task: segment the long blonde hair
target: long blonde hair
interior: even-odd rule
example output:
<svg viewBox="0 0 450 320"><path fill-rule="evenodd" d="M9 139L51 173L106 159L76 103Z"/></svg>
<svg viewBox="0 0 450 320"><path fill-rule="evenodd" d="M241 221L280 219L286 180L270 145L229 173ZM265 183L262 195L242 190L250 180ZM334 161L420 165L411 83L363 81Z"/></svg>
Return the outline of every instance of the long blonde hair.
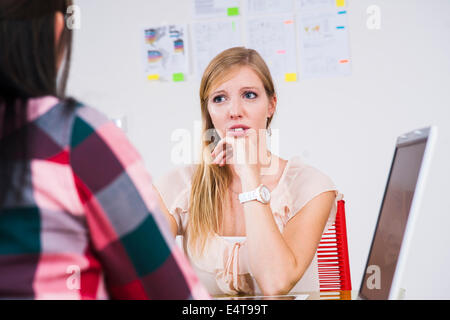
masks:
<svg viewBox="0 0 450 320"><path fill-rule="evenodd" d="M223 51L210 62L203 74L199 92L200 96L202 120L202 144L200 162L193 176L190 197L189 219L187 226L187 244L192 254L198 257L202 254L208 238L219 232L222 219L223 205L228 199L228 188L232 181L231 169L227 166L220 167L211 163L211 147L218 143L219 139L218 135L214 136L213 144L206 136L214 127L208 111L208 104L209 96L213 89L225 81L227 76L237 67L247 66L253 69L263 83L267 95L270 99L275 96L275 90L272 78L268 67L262 58L255 50L242 47L235 47ZM267 122L267 129L272 119L273 115Z"/></svg>

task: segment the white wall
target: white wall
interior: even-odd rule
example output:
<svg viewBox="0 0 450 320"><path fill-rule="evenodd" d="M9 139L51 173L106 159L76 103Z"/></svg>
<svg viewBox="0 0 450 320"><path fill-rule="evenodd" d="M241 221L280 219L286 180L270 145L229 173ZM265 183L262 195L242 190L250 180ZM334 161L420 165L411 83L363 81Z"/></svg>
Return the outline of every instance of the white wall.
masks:
<svg viewBox="0 0 450 320"><path fill-rule="evenodd" d="M446 0L348 0L349 23L353 72L350 77L311 80L294 83L278 83L278 112L272 127L280 129L281 144L280 155L285 158L299 155L331 176L345 196L353 289L359 288L377 217L397 136L412 129L433 124L439 126L439 136L411 254L403 282L407 298L450 298L450 251L447 246L450 240L447 227L450 223L450 211L447 199L450 187L450 2ZM147 166L155 179L176 166L171 161L171 151L176 143L171 141L171 133L180 127L193 131L195 121L200 119L198 96L199 81L193 80L182 83L151 83L145 80L142 69L140 27L171 23L191 23L189 0L113 0L77 0L81 10L81 29L76 32L69 93L104 112L111 117L127 116L128 135L144 157ZM366 8L374 3L381 8L381 30L369 30L366 26Z"/></svg>

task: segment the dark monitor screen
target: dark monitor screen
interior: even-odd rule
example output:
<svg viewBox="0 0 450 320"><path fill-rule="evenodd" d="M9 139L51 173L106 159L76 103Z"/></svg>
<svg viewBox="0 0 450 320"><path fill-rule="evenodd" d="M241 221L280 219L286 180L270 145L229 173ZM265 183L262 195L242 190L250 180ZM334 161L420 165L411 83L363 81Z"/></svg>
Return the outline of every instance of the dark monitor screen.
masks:
<svg viewBox="0 0 450 320"><path fill-rule="evenodd" d="M388 299L401 247L420 170L425 150L427 139L422 139L401 145L397 144L380 212L376 228L359 293L362 298L367 299Z"/></svg>

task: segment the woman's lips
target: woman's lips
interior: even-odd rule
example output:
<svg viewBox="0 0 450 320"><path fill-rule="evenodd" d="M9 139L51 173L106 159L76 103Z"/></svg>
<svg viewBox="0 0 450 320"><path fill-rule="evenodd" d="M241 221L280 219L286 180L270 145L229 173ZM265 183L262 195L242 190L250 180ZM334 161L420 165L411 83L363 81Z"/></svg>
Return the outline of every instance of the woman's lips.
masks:
<svg viewBox="0 0 450 320"><path fill-rule="evenodd" d="M241 137L245 136L248 129L246 128L237 128L233 129L229 129L227 130L227 134L228 136L237 137Z"/></svg>

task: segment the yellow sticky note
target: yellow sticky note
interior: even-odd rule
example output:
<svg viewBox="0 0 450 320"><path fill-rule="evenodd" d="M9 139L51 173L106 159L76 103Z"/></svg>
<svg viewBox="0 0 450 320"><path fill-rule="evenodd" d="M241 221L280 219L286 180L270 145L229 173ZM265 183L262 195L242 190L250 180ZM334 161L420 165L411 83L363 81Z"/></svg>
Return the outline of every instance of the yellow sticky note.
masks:
<svg viewBox="0 0 450 320"><path fill-rule="evenodd" d="M336 6L339 7L345 7L345 0L336 0Z"/></svg>
<svg viewBox="0 0 450 320"><path fill-rule="evenodd" d="M157 74L152 74L147 76L148 80L159 80L159 75Z"/></svg>
<svg viewBox="0 0 450 320"><path fill-rule="evenodd" d="M288 82L293 82L297 81L297 74L295 73L286 73L285 76L285 81Z"/></svg>

